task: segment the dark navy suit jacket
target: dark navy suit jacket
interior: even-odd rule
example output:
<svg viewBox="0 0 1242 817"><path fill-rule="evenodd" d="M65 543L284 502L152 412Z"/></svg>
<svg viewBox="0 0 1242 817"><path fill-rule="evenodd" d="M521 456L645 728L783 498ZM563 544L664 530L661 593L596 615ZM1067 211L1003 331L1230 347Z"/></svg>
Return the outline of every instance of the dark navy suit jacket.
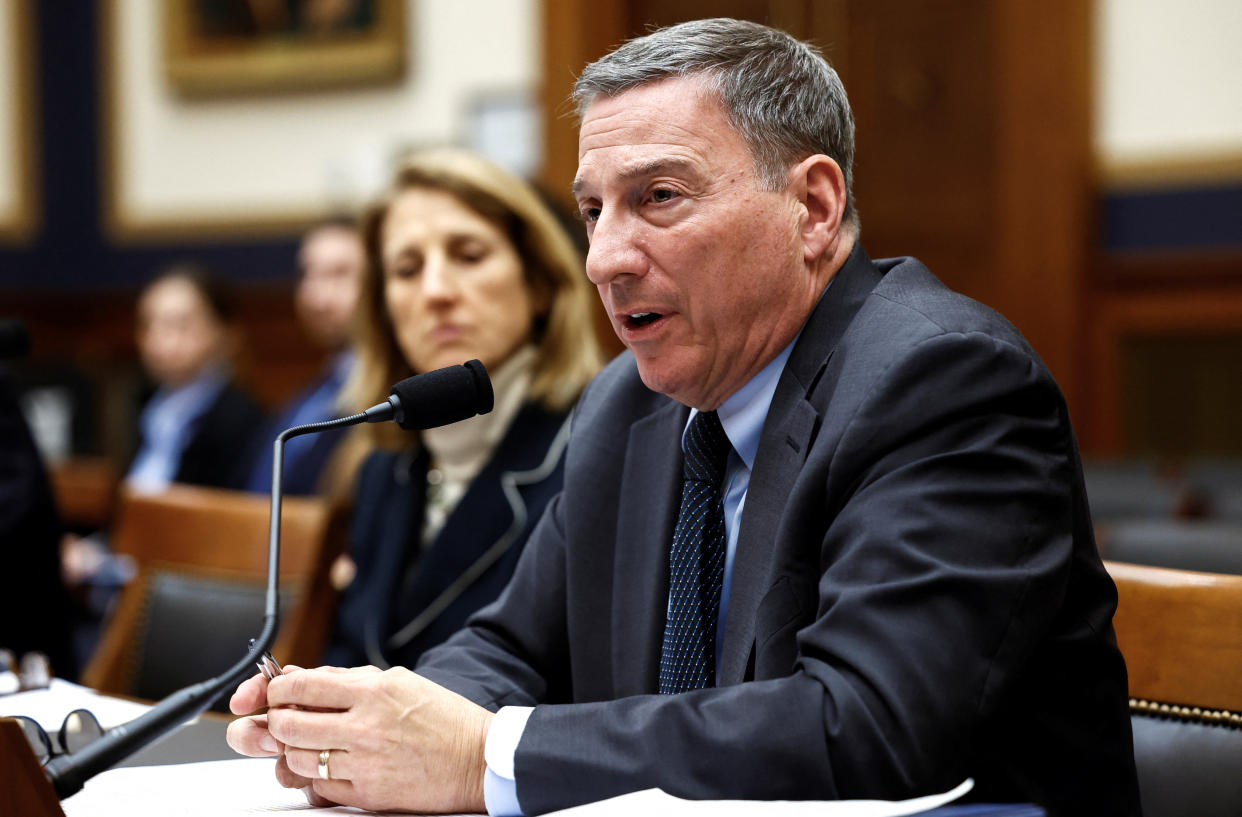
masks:
<svg viewBox="0 0 1242 817"><path fill-rule="evenodd" d="M518 798L526 813L538 813L654 786L685 798L825 799L903 798L946 790L973 776L979 799L1039 803L1052 814L1136 815L1138 807L1125 668L1110 627L1117 596L1094 545L1079 458L1064 400L1048 371L1015 329L995 312L947 289L913 258L872 261L857 247L813 310L779 379L757 451L739 530L717 687L672 696L655 694L668 591L668 553L680 495L682 433L689 409L644 387L628 353L615 361L589 386L577 407L566 462L565 488L534 532L506 592L449 642L425 656L416 671L487 707L536 705L514 755Z"/></svg>
<svg viewBox="0 0 1242 817"><path fill-rule="evenodd" d="M244 490L255 441L265 429L267 420L263 410L245 390L230 381L222 390L206 411L195 420L179 460L173 482L236 490ZM136 450L141 450L142 442L139 438Z"/></svg>
<svg viewBox="0 0 1242 817"><path fill-rule="evenodd" d="M529 403L521 409L490 460L472 482L431 546L420 554L428 461L425 454L376 452L364 462L357 485L351 543L357 573L340 601L333 639L324 659L328 664L346 666L369 664L413 666L422 653L459 630L471 614L494 600L507 584L529 535L549 501L561 489L564 466L563 454L568 431L565 415Z"/></svg>

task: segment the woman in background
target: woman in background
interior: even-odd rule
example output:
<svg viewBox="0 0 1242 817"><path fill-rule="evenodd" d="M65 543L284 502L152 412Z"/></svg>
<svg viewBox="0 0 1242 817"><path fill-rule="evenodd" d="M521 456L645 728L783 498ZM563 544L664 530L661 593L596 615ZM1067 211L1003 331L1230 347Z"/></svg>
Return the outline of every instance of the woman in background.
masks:
<svg viewBox="0 0 1242 817"><path fill-rule="evenodd" d="M365 213L362 226L369 261L359 305L359 361L345 394L352 405L363 408L385 399L392 384L408 376L479 358L488 369L496 396L493 412L413 437L392 424L361 426L376 449L364 461L357 482L351 540L354 574L343 595L326 664L414 665L421 653L449 637L476 610L496 598L509 579L526 540L549 500L561 489L569 410L601 362L591 319L594 299L573 244L530 186L482 158L460 151L442 150L420 154L401 166L388 193Z"/></svg>
<svg viewBox="0 0 1242 817"><path fill-rule="evenodd" d="M161 493L173 482L240 490L253 437L264 429L265 417L255 401L232 380L232 359L235 348L235 302L225 283L205 267L183 263L161 272L142 289L137 306L136 340L140 359L154 390L139 415L137 452L125 476L125 488L136 493ZM99 628L119 589L132 578L134 567L128 558L111 554L104 533L82 536L67 535L61 542L61 571L66 583L83 603L83 620L76 625L75 641L79 662L84 666L95 649Z"/></svg>
<svg viewBox="0 0 1242 817"><path fill-rule="evenodd" d="M136 338L141 361L156 390L143 408L139 422L139 449L125 478L131 489L156 493L172 482L233 489L244 487L246 457L253 437L264 428L264 415L254 400L232 380L231 363L235 343L233 333L234 301L222 281L204 267L183 264L163 272L144 288L138 303Z"/></svg>

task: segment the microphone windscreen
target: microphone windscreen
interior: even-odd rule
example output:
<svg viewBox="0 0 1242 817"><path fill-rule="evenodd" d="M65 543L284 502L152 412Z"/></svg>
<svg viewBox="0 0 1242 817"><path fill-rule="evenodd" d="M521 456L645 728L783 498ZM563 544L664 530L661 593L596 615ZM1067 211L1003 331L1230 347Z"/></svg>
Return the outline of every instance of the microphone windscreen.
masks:
<svg viewBox="0 0 1242 817"><path fill-rule="evenodd" d="M492 387L484 366L479 360L472 360L462 365L452 366L413 376L394 385L390 393L398 398L398 404L393 419L405 430L427 429L449 424L491 411L494 399Z"/></svg>
<svg viewBox="0 0 1242 817"><path fill-rule="evenodd" d="M15 319L0 319L0 360L20 358L28 354L30 349L30 337L26 326L22 321Z"/></svg>

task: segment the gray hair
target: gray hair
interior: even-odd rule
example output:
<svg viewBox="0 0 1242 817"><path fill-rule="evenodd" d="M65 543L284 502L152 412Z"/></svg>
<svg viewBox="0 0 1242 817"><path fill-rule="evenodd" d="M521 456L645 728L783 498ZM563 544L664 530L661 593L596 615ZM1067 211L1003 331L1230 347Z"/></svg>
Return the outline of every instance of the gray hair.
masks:
<svg viewBox="0 0 1242 817"><path fill-rule="evenodd" d="M588 65L577 79L572 95L580 119L597 96L610 96L663 79L702 76L709 91L717 94L728 118L746 142L761 183L769 190L785 189L789 168L812 154L825 154L837 162L844 175L847 196L844 221L857 226L852 185L855 122L840 78L817 49L784 32L756 23L726 18L714 18L681 23L629 41L606 56Z"/></svg>

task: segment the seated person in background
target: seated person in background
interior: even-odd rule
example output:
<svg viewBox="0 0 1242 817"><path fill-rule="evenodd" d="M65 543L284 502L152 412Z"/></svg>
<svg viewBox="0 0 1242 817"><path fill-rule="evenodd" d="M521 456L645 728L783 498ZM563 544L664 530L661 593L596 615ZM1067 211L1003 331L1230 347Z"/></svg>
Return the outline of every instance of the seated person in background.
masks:
<svg viewBox="0 0 1242 817"><path fill-rule="evenodd" d="M351 541L355 573L344 593L327 659L334 664L412 665L423 652L458 630L470 614L500 595L545 504L561 489L569 409L600 364L592 320L594 301L571 241L529 185L487 161L463 151L438 150L419 154L400 167L388 193L365 213L363 227L368 263L359 304L359 361L345 396L359 410L386 398L392 384L408 376L478 358L487 366L495 392L494 411L451 426L427 430L415 437L391 424L359 426L377 448L362 465L357 483Z"/></svg>
<svg viewBox="0 0 1242 817"><path fill-rule="evenodd" d="M25 652L38 651L47 655L57 676L76 679L77 665L70 642L71 601L61 580L58 553L61 528L46 470L19 406L16 384L4 366L0 364L0 578L0 649L9 649L19 658Z"/></svg>
<svg viewBox="0 0 1242 817"><path fill-rule="evenodd" d="M365 263L365 255L358 229L352 221L341 219L322 222L304 235L298 256L299 276L295 292L295 307L302 327L311 340L329 355L323 372L314 382L290 401L256 442L255 460L247 481L246 490L267 494L271 491L272 443L278 432L294 426L341 417L338 395L353 368L356 357L352 347L352 323ZM321 473L349 429L335 429L288 440L284 448L283 487L285 495L310 495L321 491Z"/></svg>
<svg viewBox="0 0 1242 817"><path fill-rule="evenodd" d="M139 416L139 447L124 479L128 489L143 493L158 493L174 482L241 490L253 439L264 426L265 416L254 400L231 379L231 361L235 340L233 295L224 282L204 267L185 263L162 272L141 291L137 307L136 341L142 363L155 388ZM110 555L103 534L66 538L62 543L62 569L69 586L79 586L93 620L83 625L78 648L84 661L93 647L94 628L105 614L117 589L129 580L133 568L126 560Z"/></svg>
<svg viewBox="0 0 1242 817"><path fill-rule="evenodd" d="M155 493L174 482L241 490L245 476L242 465L255 435L264 427L264 414L254 400L232 380L231 361L235 343L233 294L219 277L199 265L180 265L161 273L141 292L137 313L137 343L143 366L157 388L139 415L139 448L125 478L131 489Z"/></svg>
<svg viewBox="0 0 1242 817"><path fill-rule="evenodd" d="M840 78L814 48L758 23L716 19L680 24L629 42L585 69L574 86L580 121L576 198L591 241L585 268L628 350L591 382L575 409L562 493L547 506L504 593L415 668L293 669L271 681L253 676L231 698L233 712L267 711L229 724L229 743L245 755L279 755L276 778L322 799L366 808L535 814L655 786L679 797L770 799L905 798L949 790L969 777L979 801L1039 803L1053 816L1139 814L1125 667L1111 628L1117 593L1096 552L1068 407L1049 372L1014 327L990 309L948 289L914 258L869 259L851 192L854 122Z"/></svg>

